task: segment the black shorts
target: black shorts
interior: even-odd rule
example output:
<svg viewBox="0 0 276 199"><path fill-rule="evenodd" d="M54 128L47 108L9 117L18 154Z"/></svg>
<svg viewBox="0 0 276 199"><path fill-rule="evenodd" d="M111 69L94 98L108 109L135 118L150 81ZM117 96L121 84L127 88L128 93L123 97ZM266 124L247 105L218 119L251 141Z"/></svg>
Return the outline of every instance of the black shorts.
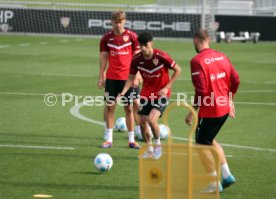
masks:
<svg viewBox="0 0 276 199"><path fill-rule="evenodd" d="M138 113L140 115L149 115L150 112L153 108L159 110L161 114L160 117L161 117L167 106L169 102L169 98L165 97L163 97L156 100L148 100L144 98L141 98L140 101L140 107Z"/></svg>
<svg viewBox="0 0 276 199"><path fill-rule="evenodd" d="M225 122L228 117L228 114L225 115L220 117L214 118L199 118L198 125L196 132L196 143L206 145L212 145L214 139Z"/></svg>
<svg viewBox="0 0 276 199"><path fill-rule="evenodd" d="M121 93L124 87L126 80L116 80L106 79L105 86L105 95L104 97L106 101L115 101L115 100L119 93ZM124 100L128 104L130 104L134 99L138 99L140 96L140 91L139 87L135 88L131 88L126 92Z"/></svg>

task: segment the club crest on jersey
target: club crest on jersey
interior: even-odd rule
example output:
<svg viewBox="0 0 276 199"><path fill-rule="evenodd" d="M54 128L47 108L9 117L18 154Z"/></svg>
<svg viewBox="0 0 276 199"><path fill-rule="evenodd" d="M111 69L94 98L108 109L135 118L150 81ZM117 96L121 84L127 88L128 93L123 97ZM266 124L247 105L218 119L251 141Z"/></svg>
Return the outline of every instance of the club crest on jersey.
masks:
<svg viewBox="0 0 276 199"><path fill-rule="evenodd" d="M123 36L123 39L126 43L129 39L129 36Z"/></svg>
<svg viewBox="0 0 276 199"><path fill-rule="evenodd" d="M159 62L160 61L156 58L154 59L153 60L154 65L157 65Z"/></svg>

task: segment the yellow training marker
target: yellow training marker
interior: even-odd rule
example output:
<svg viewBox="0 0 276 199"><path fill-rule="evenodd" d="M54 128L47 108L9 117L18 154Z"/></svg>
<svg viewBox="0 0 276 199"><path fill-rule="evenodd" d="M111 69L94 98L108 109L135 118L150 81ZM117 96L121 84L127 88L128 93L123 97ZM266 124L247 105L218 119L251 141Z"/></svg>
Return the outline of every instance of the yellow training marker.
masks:
<svg viewBox="0 0 276 199"><path fill-rule="evenodd" d="M49 198L54 197L52 195L40 194L37 194L33 195L33 197L38 198Z"/></svg>

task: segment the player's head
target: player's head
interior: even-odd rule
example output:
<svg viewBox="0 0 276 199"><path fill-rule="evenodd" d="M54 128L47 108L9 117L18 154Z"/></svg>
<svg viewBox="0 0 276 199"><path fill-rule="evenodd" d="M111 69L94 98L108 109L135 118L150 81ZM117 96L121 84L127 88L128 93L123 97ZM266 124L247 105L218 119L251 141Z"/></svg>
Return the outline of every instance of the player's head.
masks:
<svg viewBox="0 0 276 199"><path fill-rule="evenodd" d="M138 41L140 45L140 49L144 56L147 57L151 55L153 51L153 46L152 48L153 41L152 43L153 38L153 35L149 32L143 32L141 33L140 33L138 37Z"/></svg>
<svg viewBox="0 0 276 199"><path fill-rule="evenodd" d="M122 10L117 10L113 11L113 12L111 16L111 20L113 28L113 30L117 33L122 33L123 30L124 32L124 25L126 21L126 15L124 11Z"/></svg>
<svg viewBox="0 0 276 199"><path fill-rule="evenodd" d="M203 49L205 48L209 48L209 46L210 39L209 35L207 31L203 29L199 29L195 31L193 35L193 39L194 45L196 52L200 53L199 52Z"/></svg>

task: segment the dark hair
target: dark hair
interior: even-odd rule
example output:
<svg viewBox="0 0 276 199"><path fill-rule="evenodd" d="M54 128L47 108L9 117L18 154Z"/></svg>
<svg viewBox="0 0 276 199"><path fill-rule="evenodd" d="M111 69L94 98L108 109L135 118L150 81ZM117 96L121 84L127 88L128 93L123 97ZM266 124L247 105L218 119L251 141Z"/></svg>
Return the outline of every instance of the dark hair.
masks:
<svg viewBox="0 0 276 199"><path fill-rule="evenodd" d="M195 31L193 35L193 38L197 38L201 41L207 40L209 37L209 36L208 32L204 29L199 29Z"/></svg>
<svg viewBox="0 0 276 199"><path fill-rule="evenodd" d="M149 32L143 32L139 34L138 39L139 43L143 45L146 45L149 41L150 43L153 39L153 35Z"/></svg>

